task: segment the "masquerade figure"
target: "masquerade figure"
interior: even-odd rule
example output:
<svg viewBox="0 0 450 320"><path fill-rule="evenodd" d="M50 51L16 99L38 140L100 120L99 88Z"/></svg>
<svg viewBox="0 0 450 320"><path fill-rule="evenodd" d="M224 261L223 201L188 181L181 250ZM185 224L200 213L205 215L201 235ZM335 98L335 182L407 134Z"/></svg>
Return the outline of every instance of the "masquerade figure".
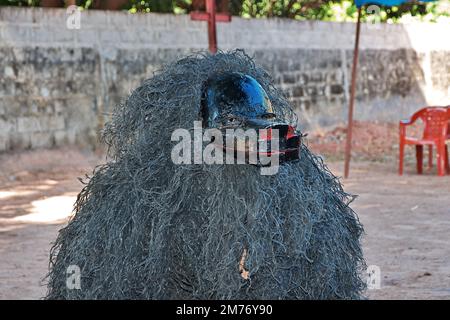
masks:
<svg viewBox="0 0 450 320"><path fill-rule="evenodd" d="M365 265L359 240L363 230L356 215L349 206L352 196L344 192L338 179L326 168L321 159L313 155L302 141L295 115L285 98L272 84L270 76L253 62L243 51L189 56L168 66L133 91L124 104L117 107L110 122L106 125L103 138L109 147L109 161L96 169L78 196L73 217L67 226L61 230L51 252L47 299L360 299L365 286L361 278ZM202 142L220 145L216 150L232 151L235 157L240 152L258 155L257 163L175 164L171 155L175 144L171 136L178 128L192 132L195 121L202 121L203 129L214 129L224 133L223 140L213 139ZM257 144L247 140L231 145L226 137L229 129L256 129ZM259 159L263 156L280 158L276 174L262 175L259 170L264 166ZM74 267L79 273L79 286L75 288L66 285ZM260 148L260 141L267 142L265 150Z"/></svg>

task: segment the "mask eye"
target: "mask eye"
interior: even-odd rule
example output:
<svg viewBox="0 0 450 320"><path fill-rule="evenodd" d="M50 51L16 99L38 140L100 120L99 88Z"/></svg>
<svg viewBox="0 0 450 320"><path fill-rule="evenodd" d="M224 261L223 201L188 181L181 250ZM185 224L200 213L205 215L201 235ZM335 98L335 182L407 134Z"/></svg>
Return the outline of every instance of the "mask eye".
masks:
<svg viewBox="0 0 450 320"><path fill-rule="evenodd" d="M228 116L224 119L222 121L223 125L236 125L240 123L240 119L238 117L230 115L231 116Z"/></svg>
<svg viewBox="0 0 450 320"><path fill-rule="evenodd" d="M267 113L266 113L262 115L261 114L261 118L266 119L270 119L268 120L276 118L276 115L273 113L269 112Z"/></svg>
<svg viewBox="0 0 450 320"><path fill-rule="evenodd" d="M236 117L232 116L228 117L226 121L227 121L228 124L233 124L238 122L238 119Z"/></svg>

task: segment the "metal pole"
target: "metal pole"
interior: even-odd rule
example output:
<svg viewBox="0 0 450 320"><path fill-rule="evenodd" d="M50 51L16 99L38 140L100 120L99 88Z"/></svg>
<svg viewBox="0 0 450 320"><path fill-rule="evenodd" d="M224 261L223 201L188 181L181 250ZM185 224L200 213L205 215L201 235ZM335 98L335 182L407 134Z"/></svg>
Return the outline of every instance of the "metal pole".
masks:
<svg viewBox="0 0 450 320"><path fill-rule="evenodd" d="M209 14L208 25L208 36L209 50L212 54L217 52L217 46L216 25L216 7L215 0L207 0L206 3L206 10Z"/></svg>
<svg viewBox="0 0 450 320"><path fill-rule="evenodd" d="M361 7L358 10L357 22L356 27L355 44L353 58L352 72L352 76L350 92L350 97L348 115L348 122L345 153L345 164L344 177L348 178L349 174L349 170L351 155L352 140L353 120L354 101L355 97L356 77L357 64L358 60L359 50L360 26Z"/></svg>

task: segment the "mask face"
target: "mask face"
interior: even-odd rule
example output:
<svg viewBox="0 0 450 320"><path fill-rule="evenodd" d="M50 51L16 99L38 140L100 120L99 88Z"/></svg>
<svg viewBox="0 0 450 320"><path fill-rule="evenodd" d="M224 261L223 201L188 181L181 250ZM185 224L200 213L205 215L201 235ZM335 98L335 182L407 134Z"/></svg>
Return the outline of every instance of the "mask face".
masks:
<svg viewBox="0 0 450 320"><path fill-rule="evenodd" d="M222 130L224 138L223 145L225 149L233 149L235 154L241 152L247 154L256 153L258 157L262 156L269 157L276 153L281 161L286 161L298 159L300 142L300 136L296 133L294 128L281 119L274 113L271 102L267 94L260 84L252 77L238 72L228 72L211 78L205 83L202 102L201 111L203 121L205 128L214 128ZM226 138L230 131L226 129L254 129L257 135L257 141L253 142L244 137L237 136L235 141L232 145L226 144ZM278 147L273 147L275 142L273 138L277 136ZM265 142L265 148L261 147Z"/></svg>

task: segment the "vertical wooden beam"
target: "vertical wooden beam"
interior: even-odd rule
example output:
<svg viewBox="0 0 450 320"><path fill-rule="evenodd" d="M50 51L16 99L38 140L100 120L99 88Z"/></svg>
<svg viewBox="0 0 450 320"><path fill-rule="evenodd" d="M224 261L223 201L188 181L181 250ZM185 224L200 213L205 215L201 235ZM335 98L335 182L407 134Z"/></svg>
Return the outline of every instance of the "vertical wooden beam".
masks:
<svg viewBox="0 0 450 320"><path fill-rule="evenodd" d="M208 25L208 36L209 50L212 54L217 52L217 43L216 22L216 7L215 0L206 0L206 10L209 14Z"/></svg>
<svg viewBox="0 0 450 320"><path fill-rule="evenodd" d="M352 138L353 124L353 117L355 94L356 80L358 56L359 54L360 23L361 13L361 8L362 7L358 8L358 12L356 28L355 42L353 58L352 71L352 75L350 93L350 97L348 115L348 122L346 142L345 155L345 162L344 177L348 179L349 173L350 164L351 156Z"/></svg>
<svg viewBox="0 0 450 320"><path fill-rule="evenodd" d="M216 22L230 22L232 17L228 14L216 14L216 4L215 0L206 0L206 12L191 12L191 20L200 20L208 22L208 45L209 51L213 54L217 52L217 41Z"/></svg>

